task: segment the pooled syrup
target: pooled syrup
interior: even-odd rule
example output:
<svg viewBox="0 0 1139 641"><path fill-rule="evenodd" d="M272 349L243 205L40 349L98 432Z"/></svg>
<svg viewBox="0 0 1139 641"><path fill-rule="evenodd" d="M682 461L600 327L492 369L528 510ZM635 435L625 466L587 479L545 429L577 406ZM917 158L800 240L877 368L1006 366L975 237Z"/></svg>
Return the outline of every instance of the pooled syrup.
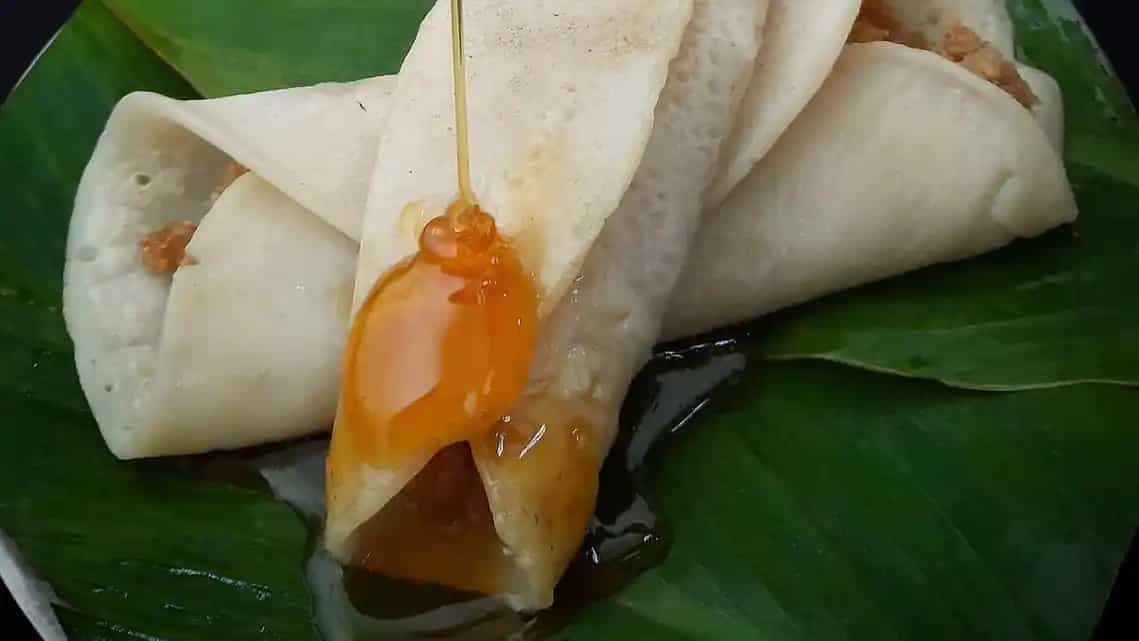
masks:
<svg viewBox="0 0 1139 641"><path fill-rule="evenodd" d="M540 640L563 628L583 609L616 593L642 573L664 561L670 545L669 528L651 508L651 495L640 491L653 469L648 455L684 429L707 403L715 390L741 372L747 360L734 339L728 338L659 352L632 385L622 412L619 436L602 469L600 493L590 530L581 548L557 587L553 608L532 614L517 614L497 600L476 593L398 579L354 567L342 569L320 552L309 562L308 577L315 594L318 623L326 641L389 641L409 639L446 639L460 641Z"/></svg>

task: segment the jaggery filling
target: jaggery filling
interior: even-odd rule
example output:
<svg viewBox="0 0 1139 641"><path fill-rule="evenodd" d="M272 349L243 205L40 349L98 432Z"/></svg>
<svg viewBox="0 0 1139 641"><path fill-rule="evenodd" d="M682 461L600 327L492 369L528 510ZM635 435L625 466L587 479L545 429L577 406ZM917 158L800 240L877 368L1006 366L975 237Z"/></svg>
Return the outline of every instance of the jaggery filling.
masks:
<svg viewBox="0 0 1139 641"><path fill-rule="evenodd" d="M943 56L1003 90L1027 108L1031 108L1040 101L1019 72L1015 64L1004 57L1004 55L970 28L959 23L947 31L941 43L932 44L919 32L906 29L897 18L888 0L864 0L848 41L854 43L887 41L933 52Z"/></svg>

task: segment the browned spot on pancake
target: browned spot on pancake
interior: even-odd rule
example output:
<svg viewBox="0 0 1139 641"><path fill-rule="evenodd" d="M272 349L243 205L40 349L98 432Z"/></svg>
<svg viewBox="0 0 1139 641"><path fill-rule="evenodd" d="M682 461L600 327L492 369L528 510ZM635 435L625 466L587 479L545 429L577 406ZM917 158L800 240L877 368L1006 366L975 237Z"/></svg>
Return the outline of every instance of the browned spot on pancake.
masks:
<svg viewBox="0 0 1139 641"><path fill-rule="evenodd" d="M153 273L161 275L172 275L180 266L196 264L197 260L185 253L186 249L198 227L189 221L180 221L168 224L146 235L139 243L140 248L139 257L144 268Z"/></svg>

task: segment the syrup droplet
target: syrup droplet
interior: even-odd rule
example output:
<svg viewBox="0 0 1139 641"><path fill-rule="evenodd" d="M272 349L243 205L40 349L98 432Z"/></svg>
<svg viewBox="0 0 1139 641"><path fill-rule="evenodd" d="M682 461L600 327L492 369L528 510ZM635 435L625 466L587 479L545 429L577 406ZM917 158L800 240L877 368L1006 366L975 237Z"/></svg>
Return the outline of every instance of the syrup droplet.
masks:
<svg viewBox="0 0 1139 641"><path fill-rule="evenodd" d="M359 311L348 341L339 414L334 438L330 470L345 462L336 458L347 456L373 464L395 463L414 455L429 455L449 445L478 438L491 430L520 394L526 381L535 341L538 299L535 287L510 244L498 234L493 219L477 207L460 202L427 224L420 238L420 251L410 260L393 269L379 281Z"/></svg>

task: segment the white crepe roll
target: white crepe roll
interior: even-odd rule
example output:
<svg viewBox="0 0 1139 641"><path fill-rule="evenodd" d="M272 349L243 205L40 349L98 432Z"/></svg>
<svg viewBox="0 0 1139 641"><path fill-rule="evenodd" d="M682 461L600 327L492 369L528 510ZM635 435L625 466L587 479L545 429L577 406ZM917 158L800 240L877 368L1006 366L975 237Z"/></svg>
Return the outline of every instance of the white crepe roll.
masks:
<svg viewBox="0 0 1139 641"><path fill-rule="evenodd" d="M473 139L474 170L485 207L508 233L536 224L545 249L537 269L546 316L529 388L501 442L494 435L470 444L486 494L504 567L496 584L471 587L500 594L516 609L538 609L551 604L554 587L584 535L593 508L599 465L616 432L616 415L629 381L657 338L660 316L702 212L701 194L712 178L720 148L752 71L764 4L751 0L697 0L682 43L679 39L691 7L628 1L572 4L583 13L567 17L563 2L549 29L544 25L554 7L540 6L523 22L545 37L531 41L541 58L515 58L521 51L490 49L476 37L472 48L472 133L484 131L483 139ZM417 99L411 125L397 125L395 106L377 167L377 184L366 221L360 287L373 283L379 266L392 264L390 221L407 200L427 193L444 202L456 194L445 189L450 148L444 144L424 165L421 154L396 151L420 142L431 104L449 107L447 99ZM338 426L333 438L326 545L344 561L359 555L357 530L386 506L425 465L430 455L395 465L355 460L347 471L337 454ZM429 87L404 88L422 69L421 48L431 51L429 70L447 51L430 16L402 73L397 102L429 91ZM447 578L424 570L415 580L451 582L476 573L477 558L450 557ZM480 10L472 6L471 32L497 43L501 22L479 24ZM549 167L517 185L502 175L529 171L534 148ZM422 553L427 568L441 551L422 545L396 551L402 564ZM410 166L418 176L407 180L395 176ZM393 540L369 536L375 545L393 545ZM533 94L519 101L516 86ZM514 83L519 73L528 75L527 83ZM591 424L579 426L566 421L580 418ZM448 464L462 465L451 451ZM547 156L551 144L562 157ZM370 245L386 245L383 252L369 250ZM581 40L594 23L594 37ZM630 74L650 74L651 83ZM579 163L561 168L563 158ZM668 47L661 38L677 37Z"/></svg>
<svg viewBox="0 0 1139 641"><path fill-rule="evenodd" d="M497 536L521 569L526 581L510 597L517 607L549 606L554 586L581 543L594 509L599 470L617 435L618 415L631 379L647 360L660 334L662 316L701 219L704 192L714 176L722 143L728 134L752 73L759 43L755 26L766 14L766 3L753 0L697 0L692 21L655 112L655 124L645 157L619 207L592 248L573 289L545 323L526 392L512 411L512 419L492 438L472 443L474 458L485 487Z"/></svg>
<svg viewBox="0 0 1139 641"><path fill-rule="evenodd" d="M358 228L391 80L379 79L344 85L328 85L203 101L179 102L148 93L130 94L115 108L79 186L69 234L65 268L64 313L73 342L80 381L108 445L118 457L131 458L199 452L279 440L327 428L335 391L319 378L336 370L346 330L350 275L355 249L348 236ZM220 220L204 222L189 250L198 264L181 268L173 278L147 272L139 258L139 240L172 221L202 222L213 206ZM234 160L248 167L253 175L212 204ZM253 399L274 400L281 390L309 390L281 403L246 406ZM312 340L298 340L298 335L311 332Z"/></svg>
<svg viewBox="0 0 1139 641"><path fill-rule="evenodd" d="M1077 209L1062 161L1051 139L1030 112L1002 90L936 54L891 43L849 44L821 91L762 162L703 227L666 318L666 336L681 337L752 318L817 297L937 263L954 261L996 249L1018 238L1031 237L1077 218Z"/></svg>

